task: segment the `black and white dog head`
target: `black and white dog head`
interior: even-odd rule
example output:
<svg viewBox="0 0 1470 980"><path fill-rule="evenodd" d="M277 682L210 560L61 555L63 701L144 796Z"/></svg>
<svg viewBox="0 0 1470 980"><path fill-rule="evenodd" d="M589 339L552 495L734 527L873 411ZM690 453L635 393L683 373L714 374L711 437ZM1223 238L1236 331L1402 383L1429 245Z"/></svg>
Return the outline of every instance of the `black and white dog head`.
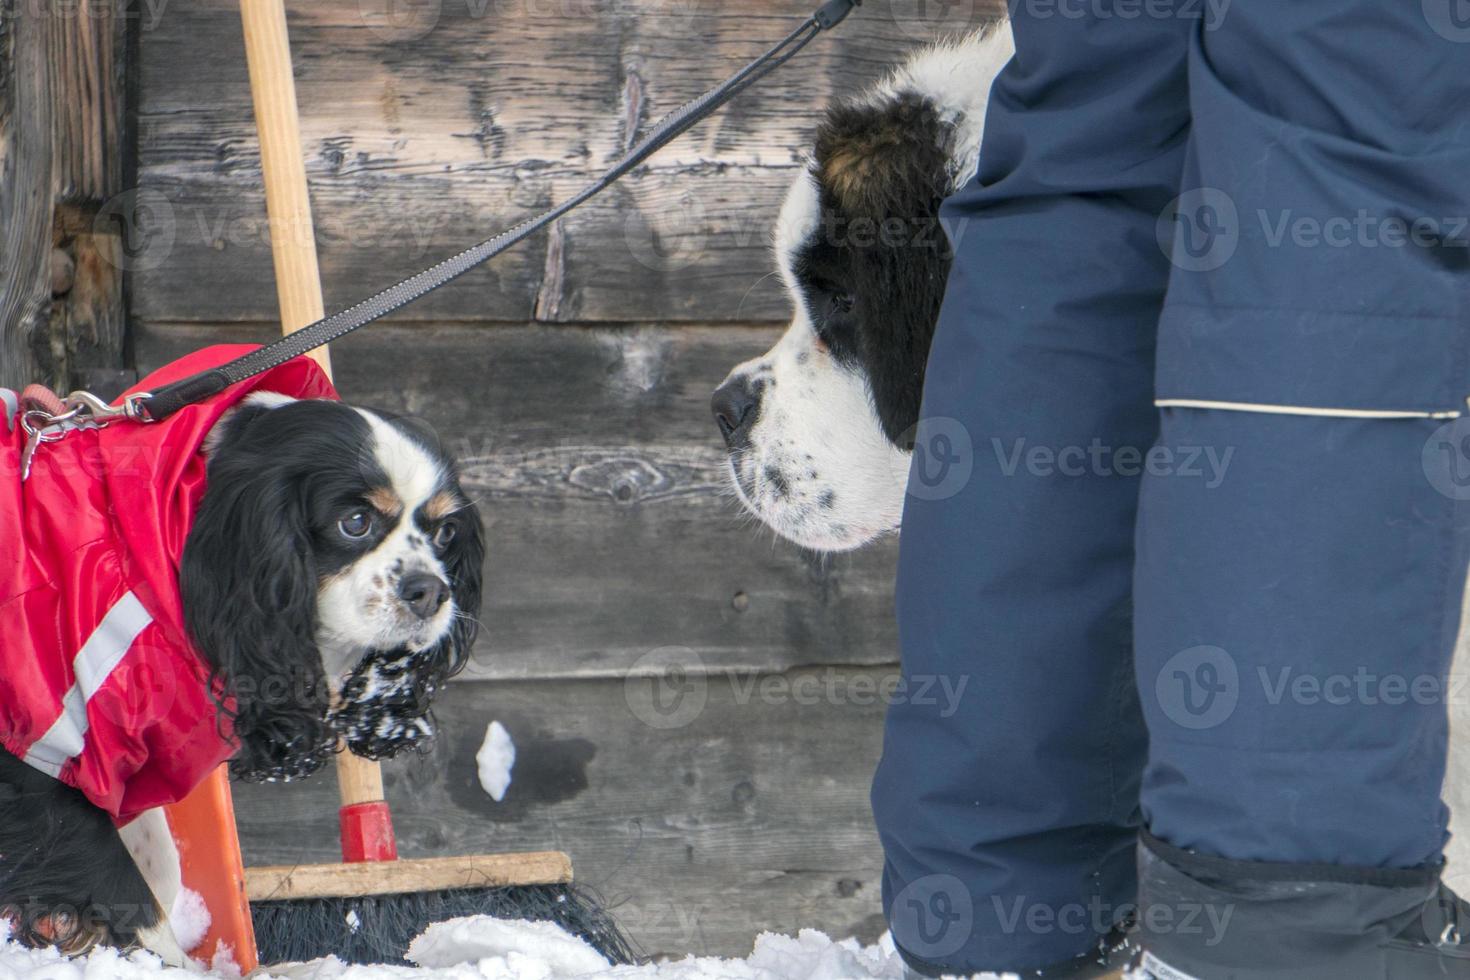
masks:
<svg viewBox="0 0 1470 980"><path fill-rule="evenodd" d="M919 415L925 366L951 260L950 238L939 222L939 203L975 174L988 89L1013 50L1008 26L1002 24L964 39L927 48L867 95L829 109L819 127L810 165L791 187L780 213L775 239L776 260L794 307L793 323L769 352L736 368L713 396L712 408L727 447L731 479L742 504L779 534L807 547L830 551L854 549L900 526L912 437Z"/></svg>
<svg viewBox="0 0 1470 980"><path fill-rule="evenodd" d="M309 774L325 764L340 736L354 752L378 759L429 737L428 704L441 682L464 665L476 631L484 545L478 512L459 487L456 466L431 437L409 422L332 402L259 394L250 397L218 425L209 440L209 485L183 552L181 587L188 627L225 690L233 697L232 724L241 744L231 769L244 779L290 778Z"/></svg>

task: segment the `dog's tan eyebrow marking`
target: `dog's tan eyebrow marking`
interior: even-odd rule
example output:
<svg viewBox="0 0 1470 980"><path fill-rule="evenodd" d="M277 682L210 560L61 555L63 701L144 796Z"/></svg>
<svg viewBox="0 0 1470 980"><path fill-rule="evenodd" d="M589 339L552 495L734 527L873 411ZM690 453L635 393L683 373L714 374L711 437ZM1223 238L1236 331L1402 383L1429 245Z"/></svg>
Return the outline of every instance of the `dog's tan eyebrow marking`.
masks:
<svg viewBox="0 0 1470 980"><path fill-rule="evenodd" d="M403 503L390 487L377 487L365 494L365 500L378 511L388 516L397 516L403 509Z"/></svg>
<svg viewBox="0 0 1470 980"><path fill-rule="evenodd" d="M448 490L439 490L424 505L423 512L425 517L430 520L440 520L461 509L463 505L457 495Z"/></svg>

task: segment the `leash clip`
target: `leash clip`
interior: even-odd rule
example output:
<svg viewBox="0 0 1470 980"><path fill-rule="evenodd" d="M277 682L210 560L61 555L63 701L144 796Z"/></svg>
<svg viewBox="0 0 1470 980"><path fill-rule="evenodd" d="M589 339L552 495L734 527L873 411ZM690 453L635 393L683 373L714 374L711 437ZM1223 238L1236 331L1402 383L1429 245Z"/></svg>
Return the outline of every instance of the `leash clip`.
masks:
<svg viewBox="0 0 1470 980"><path fill-rule="evenodd" d="M143 407L152 394L145 392L138 392L130 395L118 405L111 405L89 392L75 390L66 399L64 404L69 408L68 416L83 421L89 421L100 426L120 419L144 423L153 421Z"/></svg>
<svg viewBox="0 0 1470 980"><path fill-rule="evenodd" d="M28 479L36 453L43 444L58 442L75 429L99 429L120 419L138 422L152 422L143 406L151 395L145 392L133 393L116 406L111 405L89 392L75 391L62 400L47 389L32 385L22 396L21 424L28 437L21 459L21 478L23 483Z"/></svg>
<svg viewBox="0 0 1470 980"><path fill-rule="evenodd" d="M151 394L146 392L132 393L118 405L112 405L90 392L74 391L62 400L48 391L32 385L22 395L21 424L32 438L44 430L60 427L67 430L80 427L99 428L120 419L137 422L152 422L144 407Z"/></svg>

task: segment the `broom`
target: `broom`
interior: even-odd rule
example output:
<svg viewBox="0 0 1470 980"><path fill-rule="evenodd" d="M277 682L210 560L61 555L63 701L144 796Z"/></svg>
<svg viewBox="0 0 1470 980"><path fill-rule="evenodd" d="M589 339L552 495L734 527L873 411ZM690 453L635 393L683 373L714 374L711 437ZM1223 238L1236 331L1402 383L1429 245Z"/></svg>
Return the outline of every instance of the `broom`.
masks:
<svg viewBox="0 0 1470 980"><path fill-rule="evenodd" d="M396 845L378 764L341 751L336 757L342 807L339 811L343 864L246 868L245 879L260 961L266 963L308 960L331 955L350 963L401 963L410 942L432 923L469 915L551 921L583 939L614 963L630 963L635 957L613 920L585 891L573 888L571 860L561 852L514 853L397 861Z"/></svg>
<svg viewBox="0 0 1470 980"><path fill-rule="evenodd" d="M613 920L585 891L573 887L571 860L560 852L488 855L399 861L379 764L342 751L335 756L342 808L338 811L344 864L245 869L245 883L260 961L267 963L315 959L329 954L354 963L402 963L409 942L433 922L471 914L553 921L590 944L615 964L629 962L635 957ZM324 315L317 258L298 124L296 99L283 0L240 0L252 96L258 129L274 264L283 330L289 333L318 320ZM318 361L330 372L323 347Z"/></svg>

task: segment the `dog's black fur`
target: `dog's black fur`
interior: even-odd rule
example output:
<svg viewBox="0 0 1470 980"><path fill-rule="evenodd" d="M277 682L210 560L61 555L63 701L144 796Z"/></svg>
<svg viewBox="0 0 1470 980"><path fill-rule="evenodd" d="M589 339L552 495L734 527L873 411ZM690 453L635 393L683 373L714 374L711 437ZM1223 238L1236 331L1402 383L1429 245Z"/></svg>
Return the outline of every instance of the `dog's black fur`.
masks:
<svg viewBox="0 0 1470 980"><path fill-rule="evenodd" d="M426 745L433 733L429 704L440 685L465 665L476 631L484 547L479 514L459 488L457 467L430 435L409 421L376 415L410 440L437 475L436 488L458 505L451 514L428 514L428 506L382 519L359 539L338 534L342 513L365 510L374 490L392 483L377 454L371 425L360 412L335 401L301 401L277 408L245 403L212 433L207 490L187 539L181 566L181 594L187 625L211 672L222 726L227 718L239 743L231 773L249 780L308 776L325 765L341 739L357 753L379 759ZM79 953L99 944L130 946L166 917L106 812L93 806L82 793L0 751L0 915L11 918L17 940ZM450 586L455 613L442 640L426 650L364 649L334 705L317 642L319 589L401 528L414 547L433 554Z"/></svg>
<svg viewBox="0 0 1470 980"><path fill-rule="evenodd" d="M868 378L876 410L886 435L896 444L910 443L919 415L925 367L953 254L949 240L939 221L939 208L952 183L953 125L942 120L932 101L911 93L877 104L859 102L830 108L817 132L813 172L819 185L823 232L812 236L794 265L820 339L839 361L860 367Z"/></svg>
<svg viewBox="0 0 1470 980"><path fill-rule="evenodd" d="M79 791L37 771L0 746L0 916L11 920L12 939L30 945L54 945L66 952L83 952L99 939L124 946L135 944L140 930L156 926L162 912L109 818Z"/></svg>
<svg viewBox="0 0 1470 980"><path fill-rule="evenodd" d="M376 459L361 450L370 438L368 423L355 411L336 402L314 401L277 409L247 406L231 419L209 467L210 489L198 513L183 556L181 580L186 618L200 649L235 704L228 712L242 747L231 762L231 775L248 780L301 778L323 768L341 736L346 736L349 748L380 759L425 742L432 728L415 723L426 717L437 686L464 667L474 638L481 593L482 527L476 510L470 506L453 517L457 533L443 557L461 615L443 642L426 652L384 651L358 665L356 676L378 669L411 679L412 696L362 698L368 685L349 682L341 707L333 709L316 641L316 583L340 571L379 543L387 528L377 528L361 541L347 541L335 532L339 515L389 480ZM384 416L435 456L458 493L456 464L415 426ZM386 715L391 721L391 738L372 734Z"/></svg>

